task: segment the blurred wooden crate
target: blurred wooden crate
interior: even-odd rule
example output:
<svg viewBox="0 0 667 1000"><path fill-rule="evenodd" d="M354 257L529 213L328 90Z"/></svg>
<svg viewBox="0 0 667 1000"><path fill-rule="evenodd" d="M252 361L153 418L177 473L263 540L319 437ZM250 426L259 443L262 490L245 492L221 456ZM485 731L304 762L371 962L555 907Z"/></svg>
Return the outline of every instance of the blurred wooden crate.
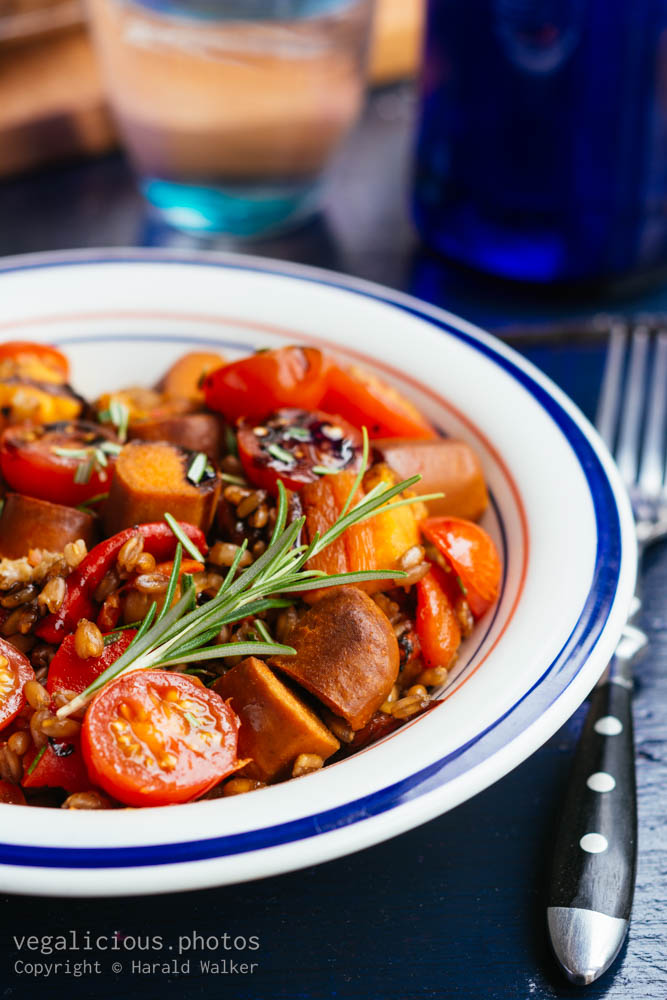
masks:
<svg viewBox="0 0 667 1000"><path fill-rule="evenodd" d="M425 0L377 0L375 23L370 58L370 79L372 84L385 84L414 75L419 65L421 50L421 39L424 15Z"/></svg>
<svg viewBox="0 0 667 1000"><path fill-rule="evenodd" d="M20 46L13 46L0 51L0 177L51 162L81 154L94 155L112 148L116 141L109 115L105 106L101 84L89 40L84 28L76 28Z"/></svg>
<svg viewBox="0 0 667 1000"><path fill-rule="evenodd" d="M81 18L77 0L0 0L0 177L79 155L95 155L107 151L116 144L112 123L104 101L103 90L91 45L83 25L71 27ZM371 84L384 84L413 75L418 65L424 0L379 0L370 61Z"/></svg>

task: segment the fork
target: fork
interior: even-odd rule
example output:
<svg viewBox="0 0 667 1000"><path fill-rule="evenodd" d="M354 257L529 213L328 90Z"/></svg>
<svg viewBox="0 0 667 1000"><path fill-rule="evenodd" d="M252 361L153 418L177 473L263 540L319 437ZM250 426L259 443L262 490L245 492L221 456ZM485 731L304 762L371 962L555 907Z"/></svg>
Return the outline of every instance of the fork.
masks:
<svg viewBox="0 0 667 1000"><path fill-rule="evenodd" d="M572 772L555 839L548 893L547 922L552 947L562 971L576 985L590 984L606 971L620 952L629 927L636 873L637 811L632 715L633 664L648 639L632 622L640 607L640 572L631 614L609 666L592 694L589 711L575 754ZM630 495L636 525L640 568L645 547L667 535L667 494L665 490L665 463L664 427L667 410L667 331L654 332L646 325L638 324L629 332L625 324L615 323L611 328L596 420L597 429L612 453Z"/></svg>

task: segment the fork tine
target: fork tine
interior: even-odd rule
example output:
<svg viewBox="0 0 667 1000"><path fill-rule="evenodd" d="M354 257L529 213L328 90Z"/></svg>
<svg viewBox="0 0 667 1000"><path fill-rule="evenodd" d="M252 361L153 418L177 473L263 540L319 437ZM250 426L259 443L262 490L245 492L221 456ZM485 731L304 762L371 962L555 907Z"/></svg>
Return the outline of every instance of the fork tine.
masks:
<svg viewBox="0 0 667 1000"><path fill-rule="evenodd" d="M667 332L663 331L658 335L654 362L652 369L650 391L642 452L642 458L638 482L641 489L649 495L657 495L660 491L663 483L665 470L664 430L667 396Z"/></svg>
<svg viewBox="0 0 667 1000"><path fill-rule="evenodd" d="M596 427L609 449L613 451L618 408L620 399L622 374L626 340L625 326L616 323L611 329L596 417Z"/></svg>
<svg viewBox="0 0 667 1000"><path fill-rule="evenodd" d="M649 333L645 327L637 327L631 336L631 347L630 362L619 433L619 441L616 458L619 469L626 484L633 484L637 475L640 428L644 395L644 383L649 341Z"/></svg>

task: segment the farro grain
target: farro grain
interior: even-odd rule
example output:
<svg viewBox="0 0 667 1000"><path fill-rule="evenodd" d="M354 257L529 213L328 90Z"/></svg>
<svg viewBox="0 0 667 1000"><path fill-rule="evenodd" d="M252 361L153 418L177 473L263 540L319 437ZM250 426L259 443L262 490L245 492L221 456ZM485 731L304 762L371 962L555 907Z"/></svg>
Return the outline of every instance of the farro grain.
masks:
<svg viewBox="0 0 667 1000"><path fill-rule="evenodd" d="M96 624L85 619L81 619L78 624L75 634L74 643L76 653L81 659L96 658L102 655L104 648L104 642L101 631Z"/></svg>
<svg viewBox="0 0 667 1000"><path fill-rule="evenodd" d="M117 558L117 564L119 572L128 576L134 571L143 552L144 546L144 539L142 534L138 532L133 535L124 543L119 552Z"/></svg>
<svg viewBox="0 0 667 1000"><path fill-rule="evenodd" d="M91 789L90 791L78 792L69 795L62 804L61 808L66 809L85 810L96 809L107 809L112 807L111 801L101 793Z"/></svg>
<svg viewBox="0 0 667 1000"><path fill-rule="evenodd" d="M21 730L12 733L7 742L7 746L19 757L23 756L31 746L31 737L29 732L25 730Z"/></svg>
<svg viewBox="0 0 667 1000"><path fill-rule="evenodd" d="M49 613L54 613L58 611L62 604L66 593L66 584L64 578L60 577L52 577L46 584L37 598L38 605L46 607Z"/></svg>
<svg viewBox="0 0 667 1000"><path fill-rule="evenodd" d="M232 778L225 783L221 788L221 793L224 797L247 793L247 792L266 786L260 781L248 778Z"/></svg>
<svg viewBox="0 0 667 1000"><path fill-rule="evenodd" d="M44 708L50 704L51 699L49 694L43 686L37 681L32 679L27 681L24 687L24 694L29 706L36 710Z"/></svg>
<svg viewBox="0 0 667 1000"><path fill-rule="evenodd" d="M323 767L324 761L322 757L315 754L303 753L298 755L294 762L292 769L292 777L294 778L318 771Z"/></svg>
<svg viewBox="0 0 667 1000"><path fill-rule="evenodd" d="M67 563L71 568L75 568L80 564L87 554L87 548L83 539L79 539L74 542L66 544L63 550L63 555Z"/></svg>

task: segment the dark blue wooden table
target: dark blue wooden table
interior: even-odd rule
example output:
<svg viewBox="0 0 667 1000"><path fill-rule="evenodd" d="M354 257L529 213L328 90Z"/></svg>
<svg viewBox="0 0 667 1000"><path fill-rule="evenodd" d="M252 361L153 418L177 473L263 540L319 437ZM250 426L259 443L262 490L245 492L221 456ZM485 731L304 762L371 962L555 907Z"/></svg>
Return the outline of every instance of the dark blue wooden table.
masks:
<svg viewBox="0 0 667 1000"><path fill-rule="evenodd" d="M554 823L584 712L583 707L542 749L503 780L449 814L385 844L333 863L260 882L187 894L103 901L3 898L0 943L0 997L84 995L99 997L231 997L235 1000L329 1000L427 1000L539 1000L580 995L560 978L546 945L544 919L544 869ZM499 333L521 324L613 311L627 313L667 311L667 276L650 284L546 295L485 281L439 262L419 247L407 210L408 167L413 98L408 87L375 94L359 129L332 169L324 216L294 235L247 247L250 252L334 268L413 292ZM639 794L639 875L630 938L616 966L586 992L590 998L665 1000L667 992L667 546L650 552L642 622L651 639L651 653L641 665L635 707ZM192 239L166 230L147 216L123 158L115 156L92 163L67 166L0 185L0 254L88 246L123 245L192 246ZM529 342L522 349L592 415L604 353L599 343ZM157 961L162 955L136 951L113 954L83 944L115 932L138 939L157 933L177 951L179 935L194 945L180 957L190 960L190 971L132 972L132 960ZM77 932L79 950L32 957L44 962L69 960L73 965L46 978L18 972L15 936ZM226 950L205 939L223 935L258 939L258 950ZM85 959L100 964L78 978L73 963ZM203 972L199 961L224 959L217 971ZM242 961L257 963L253 972L239 970ZM112 960L121 960L122 970L113 972Z"/></svg>

